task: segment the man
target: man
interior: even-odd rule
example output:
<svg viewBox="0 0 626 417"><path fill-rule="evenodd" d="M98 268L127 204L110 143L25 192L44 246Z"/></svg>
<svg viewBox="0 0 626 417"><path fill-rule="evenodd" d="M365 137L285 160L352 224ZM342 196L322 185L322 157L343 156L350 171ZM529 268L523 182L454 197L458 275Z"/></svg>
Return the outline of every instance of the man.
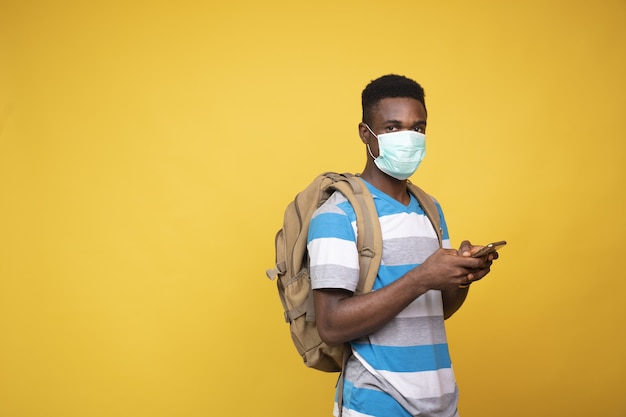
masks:
<svg viewBox="0 0 626 417"><path fill-rule="evenodd" d="M383 240L382 260L372 292L353 297L359 276L355 217L352 207L340 193L336 192L314 214L310 225L308 246L318 331L327 344L338 345L349 342L353 353L346 366L343 393L343 416L431 416L458 417L457 404L458 395L447 344L444 321L458 310L466 298L470 284L485 277L497 254L476 258L469 256L478 249L465 240L458 251L450 248L450 241L440 205L436 203L441 219L444 248L439 248L436 232L416 200L407 190L407 178L415 172L424 154L427 116L423 88L413 80L397 75L386 75L371 82L362 93L363 118L358 127L361 140L365 144L366 164L361 176L373 195L381 225ZM336 398L335 415L339 412Z"/></svg>

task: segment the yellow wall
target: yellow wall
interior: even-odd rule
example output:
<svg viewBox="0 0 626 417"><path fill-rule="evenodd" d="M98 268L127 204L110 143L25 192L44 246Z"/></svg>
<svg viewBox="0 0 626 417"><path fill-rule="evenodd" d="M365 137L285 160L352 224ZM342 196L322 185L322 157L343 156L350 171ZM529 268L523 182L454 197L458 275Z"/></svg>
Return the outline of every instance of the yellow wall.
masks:
<svg viewBox="0 0 626 417"><path fill-rule="evenodd" d="M510 243L490 278L474 286L467 304L448 324L452 355L461 391L462 417L569 416L625 416L626 335L624 331L626 282L623 264L626 82L626 3L622 0L493 2L487 1L307 2L23 1L0 2L0 417L221 416L329 416L335 376L305 369L291 345L273 284L263 274L273 261L273 237L287 202L315 175L323 170L360 171L365 155L357 135L361 89L372 79L389 71L409 75L425 85L429 112L428 157L413 179L439 198L446 212L454 244L468 238L479 244L506 238Z"/></svg>

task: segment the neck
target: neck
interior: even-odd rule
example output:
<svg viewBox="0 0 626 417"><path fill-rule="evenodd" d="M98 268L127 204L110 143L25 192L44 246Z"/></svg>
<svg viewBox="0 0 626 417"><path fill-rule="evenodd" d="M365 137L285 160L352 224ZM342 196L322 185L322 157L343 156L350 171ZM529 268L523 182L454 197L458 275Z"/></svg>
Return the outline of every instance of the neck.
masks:
<svg viewBox="0 0 626 417"><path fill-rule="evenodd" d="M362 178L367 181L375 187L396 200L405 205L409 204L410 198L407 192L407 180L398 180L382 172L372 163L369 160L361 176Z"/></svg>

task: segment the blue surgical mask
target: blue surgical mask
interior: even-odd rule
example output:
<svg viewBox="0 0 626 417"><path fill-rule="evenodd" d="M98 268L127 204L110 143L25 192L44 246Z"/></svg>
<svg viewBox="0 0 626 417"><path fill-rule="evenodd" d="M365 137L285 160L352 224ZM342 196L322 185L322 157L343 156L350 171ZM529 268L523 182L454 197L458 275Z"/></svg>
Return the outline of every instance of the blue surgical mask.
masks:
<svg viewBox="0 0 626 417"><path fill-rule="evenodd" d="M425 134L411 130L405 130L377 135L365 124L368 129L378 140L379 157L374 157L369 146L368 151L374 160L374 162L380 170L390 176L399 180L404 180L410 177L417 169L425 155Z"/></svg>

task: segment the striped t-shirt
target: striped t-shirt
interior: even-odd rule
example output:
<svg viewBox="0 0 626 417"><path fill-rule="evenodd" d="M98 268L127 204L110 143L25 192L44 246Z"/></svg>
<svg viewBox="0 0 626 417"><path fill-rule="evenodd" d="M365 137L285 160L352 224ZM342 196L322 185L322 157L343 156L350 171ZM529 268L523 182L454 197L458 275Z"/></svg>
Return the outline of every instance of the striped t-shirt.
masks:
<svg viewBox="0 0 626 417"><path fill-rule="evenodd" d="M353 354L348 364L345 377L343 408L343 416L416 416L457 417L457 390L446 339L441 292L430 290L415 300L383 328L367 336L351 342ZM356 244L356 219L352 207L342 194L335 192L314 214L310 224L308 240L312 285L314 289L337 288L354 291L358 283L359 271ZM410 270L418 266L438 248L437 234L413 195L407 207L366 182L373 195L378 213L383 237L382 261L373 289L377 290L397 280ZM443 233L443 247L450 247L448 232L441 209L437 202Z"/></svg>

